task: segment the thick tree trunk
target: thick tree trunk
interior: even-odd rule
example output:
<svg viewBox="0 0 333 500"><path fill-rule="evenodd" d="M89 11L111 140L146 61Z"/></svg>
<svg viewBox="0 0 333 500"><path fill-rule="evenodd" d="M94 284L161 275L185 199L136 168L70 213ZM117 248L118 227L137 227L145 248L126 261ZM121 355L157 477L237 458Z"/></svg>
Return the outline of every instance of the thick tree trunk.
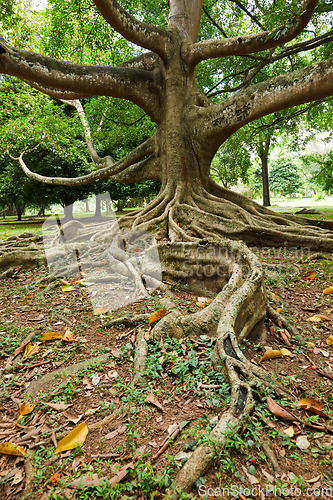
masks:
<svg viewBox="0 0 333 500"><path fill-rule="evenodd" d="M102 216L101 211L101 195L96 195L95 208L95 217L100 217Z"/></svg>

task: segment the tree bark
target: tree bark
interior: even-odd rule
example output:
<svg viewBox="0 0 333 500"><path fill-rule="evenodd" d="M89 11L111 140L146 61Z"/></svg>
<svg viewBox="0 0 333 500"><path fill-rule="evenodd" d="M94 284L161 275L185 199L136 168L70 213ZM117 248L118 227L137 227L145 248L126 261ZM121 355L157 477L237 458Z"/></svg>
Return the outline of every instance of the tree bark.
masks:
<svg viewBox="0 0 333 500"><path fill-rule="evenodd" d="M268 164L268 158L270 143L270 136L268 135L264 144L263 145L260 155L261 160L262 164L262 175L263 197L263 206L266 207L270 206L270 191L269 187Z"/></svg>

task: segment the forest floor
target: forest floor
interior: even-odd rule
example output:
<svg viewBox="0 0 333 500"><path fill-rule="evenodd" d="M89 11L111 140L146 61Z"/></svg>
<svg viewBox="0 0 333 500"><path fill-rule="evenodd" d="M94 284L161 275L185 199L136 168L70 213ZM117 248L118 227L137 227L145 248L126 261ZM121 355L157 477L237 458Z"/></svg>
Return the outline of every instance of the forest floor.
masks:
<svg viewBox="0 0 333 500"><path fill-rule="evenodd" d="M37 282L49 272L42 267L23 272L18 269L12 278L0 281L0 366L0 500L26 498L39 500L92 499L162 499L177 471L195 448L206 439L220 412L228 406L229 388L221 375L211 369L210 361L215 341L206 336L178 340L169 338L157 343L150 338L148 320L158 308L157 300L167 294L185 315L207 305L203 300L174 283L165 294L156 290L151 296L124 308L109 312L93 311L86 289L77 277L58 279L47 290ZM284 420L281 407L268 404L266 398L257 397L255 410L240 435L235 435L222 455L217 454L214 466L199 480L191 493L181 498L250 498L254 499L293 498L333 498L333 313L333 293L322 293L333 285L333 255L308 253L299 249L253 248L263 265L269 304L283 315L297 328L301 340L287 337L282 326L266 320L267 339L259 344L244 343L244 354L254 363L260 365L290 393L290 400L279 399L272 391L266 395L293 414ZM143 384L132 388L134 345L139 328L144 328L149 350ZM82 370L53 378L28 400L29 386L46 374L103 355L103 361L87 364ZM124 313L148 315L141 325L111 327L110 322ZM73 443L82 442L72 450L55 453L57 442L78 426L81 433L74 434ZM64 335L68 329L74 336L67 341L60 339L37 341L43 333L54 332ZM259 362L266 352L287 348L290 354ZM24 344L28 335L35 350L30 353L25 349L14 358L14 351ZM306 411L295 404L302 398L313 399L311 411ZM267 439L273 452L273 460L267 457ZM14 452L24 456L5 455L1 451ZM88 434L83 436L86 423Z"/></svg>

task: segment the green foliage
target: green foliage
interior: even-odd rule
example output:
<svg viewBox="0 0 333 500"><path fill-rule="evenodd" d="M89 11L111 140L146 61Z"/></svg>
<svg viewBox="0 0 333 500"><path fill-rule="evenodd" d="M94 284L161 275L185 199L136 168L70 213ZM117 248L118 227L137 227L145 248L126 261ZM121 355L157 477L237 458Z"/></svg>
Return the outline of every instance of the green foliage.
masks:
<svg viewBox="0 0 333 500"><path fill-rule="evenodd" d="M282 195L291 195L296 193L302 186L302 182L300 177L298 173L297 166L293 157L289 154L280 154L271 164L270 172L269 177L270 185L273 192L278 193Z"/></svg>
<svg viewBox="0 0 333 500"><path fill-rule="evenodd" d="M302 160L307 169L313 174L311 179L314 184L322 188L324 191L329 192L333 190L333 149L326 149L321 152L318 151L302 157Z"/></svg>

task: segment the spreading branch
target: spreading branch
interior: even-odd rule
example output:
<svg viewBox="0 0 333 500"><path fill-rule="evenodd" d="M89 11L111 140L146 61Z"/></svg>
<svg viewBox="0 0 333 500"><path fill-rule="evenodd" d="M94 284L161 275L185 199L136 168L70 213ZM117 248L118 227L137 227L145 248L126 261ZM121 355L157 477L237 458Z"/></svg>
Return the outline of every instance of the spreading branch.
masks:
<svg viewBox="0 0 333 500"><path fill-rule="evenodd" d="M112 27L125 38L130 41L159 55L162 59L166 59L167 50L170 40L170 36L166 30L138 20L130 14L114 0L93 0L99 11L107 22Z"/></svg>
<svg viewBox="0 0 333 500"><path fill-rule="evenodd" d="M11 159L18 162L25 173L28 177L40 182L48 184L57 185L77 186L91 183L102 178L110 177L115 180L122 178L119 174L120 174L132 167L132 170L139 169L138 162L142 168L146 165L144 161L140 162L141 159L149 155L153 155L155 150L155 137L153 136L132 151L119 161L111 165L109 164L105 167L85 175L71 178L55 177L48 177L31 171L26 164L23 157L27 150L21 153L19 157L14 157L8 153ZM108 157L100 160L107 162Z"/></svg>
<svg viewBox="0 0 333 500"><path fill-rule="evenodd" d="M244 125L270 113L296 106L315 100L323 99L333 94L333 58L328 60L310 65L306 68L272 78L264 82L251 86L220 102L207 108L197 108L191 111L193 119L192 123L196 130L199 125L205 132L202 136L202 141L212 140L212 150L216 147L216 151L222 142Z"/></svg>
<svg viewBox="0 0 333 500"><path fill-rule="evenodd" d="M176 28L179 32L182 39L187 39L193 43L197 40L203 4L203 0L169 0L169 6L168 27L169 29Z"/></svg>
<svg viewBox="0 0 333 500"><path fill-rule="evenodd" d="M119 67L96 66L73 64L38 54L14 48L0 40L0 46L5 49L5 53L0 54L0 72L32 82L40 86L40 90L46 87L59 91L64 90L79 96L89 96L100 95L116 97L126 99L138 105L154 120L158 120L159 96L158 98L159 71L149 71L131 68Z"/></svg>
<svg viewBox="0 0 333 500"><path fill-rule="evenodd" d="M292 40L303 31L309 22L318 4L318 0L305 0L302 6L300 15L296 16L288 23L273 30L251 35L247 35L223 39L210 40L198 42L189 47L187 53L187 59L189 64L194 66L203 60L220 57L251 54L270 49L284 44Z"/></svg>

